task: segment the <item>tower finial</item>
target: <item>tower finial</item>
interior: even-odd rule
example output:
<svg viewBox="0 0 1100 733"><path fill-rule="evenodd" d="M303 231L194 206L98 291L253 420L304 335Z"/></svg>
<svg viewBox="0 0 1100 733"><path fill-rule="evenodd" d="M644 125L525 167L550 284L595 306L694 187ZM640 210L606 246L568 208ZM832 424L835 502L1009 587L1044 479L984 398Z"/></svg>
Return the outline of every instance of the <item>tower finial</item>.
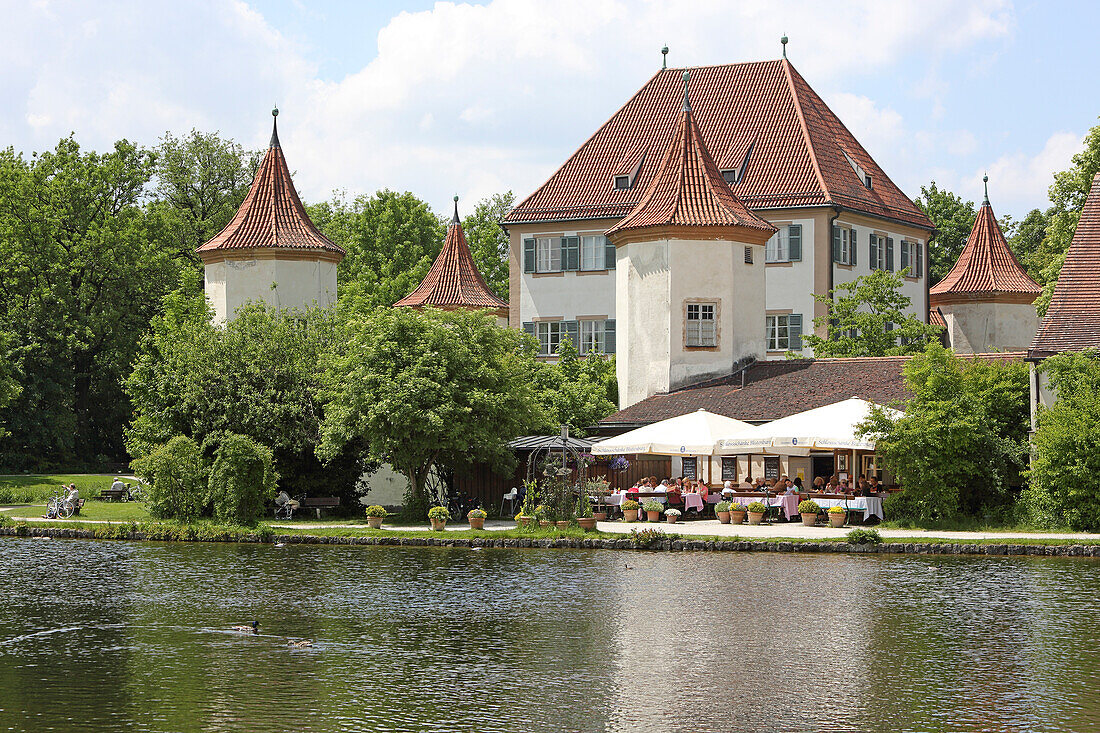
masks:
<svg viewBox="0 0 1100 733"><path fill-rule="evenodd" d="M661 51L662 55L662 70L667 69L667 58L669 51L667 44L662 47Z"/></svg>
<svg viewBox="0 0 1100 733"><path fill-rule="evenodd" d="M460 220L458 212L458 205L459 197L456 193L453 198L454 202L454 212L452 222L452 224L459 224Z"/></svg>
<svg viewBox="0 0 1100 733"><path fill-rule="evenodd" d="M987 173L983 176L984 192L984 203L989 205L988 186L988 180L989 178Z"/></svg>
<svg viewBox="0 0 1100 733"><path fill-rule="evenodd" d="M787 57L787 51L786 46L787 48L788 38L785 33L781 38L782 50L782 56L785 60Z"/></svg>
<svg viewBox="0 0 1100 733"><path fill-rule="evenodd" d="M277 132L277 116L280 113L276 104L273 108L271 113L273 117L273 132L269 144L269 148L280 147L280 144Z"/></svg>
<svg viewBox="0 0 1100 733"><path fill-rule="evenodd" d="M690 79L690 72L685 70L683 73L684 91L684 98L683 111L691 111L688 88L688 83Z"/></svg>

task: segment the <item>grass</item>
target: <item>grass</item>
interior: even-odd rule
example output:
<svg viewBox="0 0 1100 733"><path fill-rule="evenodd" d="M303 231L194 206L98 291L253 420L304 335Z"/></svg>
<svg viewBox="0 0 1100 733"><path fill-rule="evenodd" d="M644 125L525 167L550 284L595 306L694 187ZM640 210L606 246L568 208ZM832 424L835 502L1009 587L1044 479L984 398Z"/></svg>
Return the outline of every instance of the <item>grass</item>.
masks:
<svg viewBox="0 0 1100 733"><path fill-rule="evenodd" d="M14 475L0 475L0 505L45 503L64 485L75 484L82 497L87 498L98 495L101 490L110 488L115 476L111 474L16 474Z"/></svg>

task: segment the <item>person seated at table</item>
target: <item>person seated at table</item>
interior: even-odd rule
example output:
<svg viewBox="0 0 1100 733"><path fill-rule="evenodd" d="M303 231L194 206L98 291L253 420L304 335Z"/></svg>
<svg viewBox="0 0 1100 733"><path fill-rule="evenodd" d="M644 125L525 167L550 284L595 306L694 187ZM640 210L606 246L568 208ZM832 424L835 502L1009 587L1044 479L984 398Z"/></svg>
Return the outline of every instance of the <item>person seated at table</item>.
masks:
<svg viewBox="0 0 1100 733"><path fill-rule="evenodd" d="M813 491L819 493L823 493L825 488L825 479L820 476L816 476L813 482Z"/></svg>
<svg viewBox="0 0 1100 733"><path fill-rule="evenodd" d="M740 485L740 489L750 490L754 487L752 476L750 475L746 475Z"/></svg>
<svg viewBox="0 0 1100 733"><path fill-rule="evenodd" d="M667 487L666 496L669 507L682 507L684 503L682 496L682 487L674 484Z"/></svg>
<svg viewBox="0 0 1100 733"><path fill-rule="evenodd" d="M733 481L729 480L725 480L723 484L722 493L724 498L725 498L734 493Z"/></svg>
<svg viewBox="0 0 1100 733"><path fill-rule="evenodd" d="M783 482L785 487L782 493L785 495L794 495L798 493L796 485L789 479L787 479Z"/></svg>
<svg viewBox="0 0 1100 733"><path fill-rule="evenodd" d="M838 493L845 494L850 493L849 480L846 478L840 480L838 488Z"/></svg>
<svg viewBox="0 0 1100 733"><path fill-rule="evenodd" d="M700 496L705 506L707 502L707 498L709 493L709 487L705 483L701 481L697 481L697 492Z"/></svg>
<svg viewBox="0 0 1100 733"><path fill-rule="evenodd" d="M765 479L761 478L757 478L754 483L754 487L753 487L755 491L766 491L767 485Z"/></svg>
<svg viewBox="0 0 1100 733"><path fill-rule="evenodd" d="M792 482L793 487L798 493L802 493L804 491L803 487L802 478L797 476Z"/></svg>

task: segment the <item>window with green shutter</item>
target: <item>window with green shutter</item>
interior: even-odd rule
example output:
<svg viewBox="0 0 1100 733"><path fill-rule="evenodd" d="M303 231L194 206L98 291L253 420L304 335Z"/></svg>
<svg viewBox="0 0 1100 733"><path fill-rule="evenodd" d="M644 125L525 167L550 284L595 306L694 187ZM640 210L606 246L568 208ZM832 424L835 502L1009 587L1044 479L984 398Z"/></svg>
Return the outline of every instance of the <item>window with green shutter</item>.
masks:
<svg viewBox="0 0 1100 733"><path fill-rule="evenodd" d="M803 348L802 343L802 314L790 314L788 317L789 343L788 349L792 351L799 351Z"/></svg>
<svg viewBox="0 0 1100 733"><path fill-rule="evenodd" d="M887 237L885 241L885 267L887 271L894 271L894 251L893 247L894 243L893 238Z"/></svg>
<svg viewBox="0 0 1100 733"><path fill-rule="evenodd" d="M570 321L563 321L562 324L563 331L562 338L568 337L572 342L574 347L579 353L580 349L580 343L579 322L575 320Z"/></svg>
<svg viewBox="0 0 1100 733"><path fill-rule="evenodd" d="M612 270L616 269L616 249L609 238L604 237L605 247L605 269Z"/></svg>
<svg viewBox="0 0 1100 733"><path fill-rule="evenodd" d="M916 255L915 259L916 263L915 268L915 274L918 278L922 276L923 252L925 244L920 243L915 243Z"/></svg>
<svg viewBox="0 0 1100 733"><path fill-rule="evenodd" d="M532 273L536 271L536 240L533 238L525 238L523 241L523 271L526 273Z"/></svg>
<svg viewBox="0 0 1100 733"><path fill-rule="evenodd" d="M899 270L904 271L909 265L910 258L909 253L913 243L903 240L900 242L900 257ZM914 273L910 271L909 275L912 276Z"/></svg>
<svg viewBox="0 0 1100 733"><path fill-rule="evenodd" d="M566 236L561 238L561 269L567 271L576 271L580 269L580 237L576 236Z"/></svg>
<svg viewBox="0 0 1100 733"><path fill-rule="evenodd" d="M879 262L881 254L879 248L879 239L877 235L873 233L870 233L869 238L869 266L871 270L881 269L879 266Z"/></svg>
<svg viewBox="0 0 1100 733"><path fill-rule="evenodd" d="M834 224L832 230L832 261L836 263L841 263L841 243L842 237L840 228Z"/></svg>
<svg viewBox="0 0 1100 733"><path fill-rule="evenodd" d="M790 261L801 261L802 257L802 245L801 241L802 235L802 226L799 224L793 224L788 226L788 252Z"/></svg>
<svg viewBox="0 0 1100 733"><path fill-rule="evenodd" d="M614 354L616 351L616 342L615 319L609 319L605 321L604 332L604 336L605 340L604 345L605 354Z"/></svg>
<svg viewBox="0 0 1100 733"><path fill-rule="evenodd" d="M857 264L857 241L856 230L853 228L849 230L849 240L850 244L849 251L849 257L847 264L854 266Z"/></svg>

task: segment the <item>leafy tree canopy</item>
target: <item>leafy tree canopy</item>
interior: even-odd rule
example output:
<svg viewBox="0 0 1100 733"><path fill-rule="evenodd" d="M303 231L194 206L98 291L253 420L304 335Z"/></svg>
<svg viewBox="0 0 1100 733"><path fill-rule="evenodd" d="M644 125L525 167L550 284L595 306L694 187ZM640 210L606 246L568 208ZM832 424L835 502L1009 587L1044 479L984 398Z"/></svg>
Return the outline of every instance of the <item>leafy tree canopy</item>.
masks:
<svg viewBox="0 0 1100 733"><path fill-rule="evenodd" d="M509 298L509 237L500 225L504 217L514 207L515 198L513 192L509 191L503 194L495 194L478 202L473 213L463 220L463 226L473 258L491 291L506 302Z"/></svg>
<svg viewBox="0 0 1100 733"><path fill-rule="evenodd" d="M825 338L812 334L803 335L804 342L812 348L816 357L845 357L898 355L922 352L927 343L938 339L942 328L925 322L907 312L912 300L901 292L905 270L897 273L884 270L875 270L870 274L839 285L829 294L814 294L816 300L829 306L829 316L814 318L815 328L828 330Z"/></svg>
<svg viewBox="0 0 1100 733"><path fill-rule="evenodd" d="M592 353L581 358L570 339L564 339L559 346L557 363L535 362L532 380L537 401L542 408L545 422L538 426L537 432L552 434L557 432L561 425L570 425L572 435L584 436L588 428L617 409L618 393L614 358L608 359Z"/></svg>
<svg viewBox="0 0 1100 733"><path fill-rule="evenodd" d="M935 238L931 240L928 247L929 259L927 270L930 284L934 285L944 278L953 267L964 247L976 218L976 210L973 202L963 200L952 192L939 188L933 180L928 186L922 186L920 196L915 199L915 204L931 219L937 230Z"/></svg>

